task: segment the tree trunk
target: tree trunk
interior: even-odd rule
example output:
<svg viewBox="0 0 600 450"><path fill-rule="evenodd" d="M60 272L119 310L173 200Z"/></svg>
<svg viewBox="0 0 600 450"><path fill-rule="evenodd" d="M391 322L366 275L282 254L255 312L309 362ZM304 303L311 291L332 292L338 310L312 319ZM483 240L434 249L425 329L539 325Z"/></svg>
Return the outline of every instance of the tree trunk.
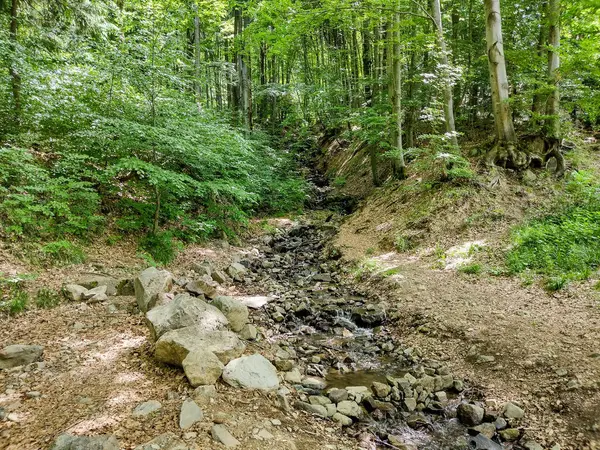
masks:
<svg viewBox="0 0 600 450"><path fill-rule="evenodd" d="M538 59L542 59L544 51L547 33L546 34L547 10L547 2L542 2L540 6L540 21L538 38L537 49L537 53ZM538 85L532 101L532 111L534 124L538 124L539 120L538 115L543 114L544 100L544 96L542 92L540 92L540 86Z"/></svg>
<svg viewBox="0 0 600 450"><path fill-rule="evenodd" d="M362 36L363 40L362 45L362 63L363 67L364 89L364 95L366 104L370 106L372 102L371 98L372 96L372 89L371 85L372 81L372 70L373 62L371 48L371 35L370 24L368 20L366 20L363 25L363 29Z"/></svg>
<svg viewBox="0 0 600 450"><path fill-rule="evenodd" d="M194 19L194 87L196 99L197 106L199 111L201 111L201 95L200 70L200 56L201 52L200 41L200 21L197 10L197 5L194 5L195 14Z"/></svg>
<svg viewBox="0 0 600 450"><path fill-rule="evenodd" d="M9 35L11 47L11 60L9 70L9 74L11 78L11 86L13 98L14 116L14 123L17 128L20 124L22 107L21 98L21 77L17 67L18 34L18 24L19 0L12 0L11 5L10 28L10 33Z"/></svg>
<svg viewBox="0 0 600 450"><path fill-rule="evenodd" d="M509 104L509 85L507 76L503 45L500 6L499 0L484 0L487 52L491 86L493 111L496 129L497 143L487 157L487 164L499 164L519 169L527 167L529 160L527 155L516 150L516 136Z"/></svg>
<svg viewBox="0 0 600 450"><path fill-rule="evenodd" d="M406 170L403 151L402 136L402 120L401 97L401 84L402 80L401 73L400 20L400 15L397 11L394 15L394 21L393 25L395 29L392 34L393 39L392 66L392 105L393 109L392 112L395 122L395 139L394 146L397 153L393 166L393 173L395 178L401 180L406 179Z"/></svg>
<svg viewBox="0 0 600 450"><path fill-rule="evenodd" d="M458 147L458 142L456 134L454 112L452 86L449 77L449 65L447 52L443 29L440 0L432 0L432 15L434 19L436 30L437 43L439 48L439 62L443 76L443 88L444 110L445 124L446 132L450 141L453 146Z"/></svg>
<svg viewBox="0 0 600 450"><path fill-rule="evenodd" d="M559 102L560 102L559 91L559 73L560 61L558 52L560 45L560 29L559 25L560 13L560 0L550 0L548 6L548 21L549 25L548 36L548 73L549 83L552 89L547 101L546 109L546 113L549 117L546 121L547 136L558 139L560 135Z"/></svg>

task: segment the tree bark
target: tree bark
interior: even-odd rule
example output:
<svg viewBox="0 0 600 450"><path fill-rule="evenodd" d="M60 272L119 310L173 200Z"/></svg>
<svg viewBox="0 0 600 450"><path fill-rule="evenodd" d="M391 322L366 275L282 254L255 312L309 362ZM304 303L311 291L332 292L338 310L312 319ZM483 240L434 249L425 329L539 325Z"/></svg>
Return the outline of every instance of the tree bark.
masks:
<svg viewBox="0 0 600 450"><path fill-rule="evenodd" d="M196 99L197 106L199 111L201 111L201 99L202 91L201 93L200 72L200 56L201 52L200 41L200 21L197 9L197 5L194 5L194 13L195 11L194 20L194 87Z"/></svg>
<svg viewBox="0 0 600 450"><path fill-rule="evenodd" d="M19 0L12 0L11 4L10 27L9 36L11 47L11 60L9 69L9 73L11 80L11 88L13 97L14 117L14 122L16 127L20 125L22 107L21 96L21 76L17 67L18 33L18 26Z"/></svg>
<svg viewBox="0 0 600 450"><path fill-rule="evenodd" d="M394 15L393 27L395 28L391 34L393 38L392 51L392 105L393 109L392 112L395 122L395 139L394 146L397 153L393 166L393 172L396 179L402 180L406 178L406 169L403 151L402 134L402 114L401 91L402 74L401 73L400 20L400 15L397 11Z"/></svg>
<svg viewBox="0 0 600 450"><path fill-rule="evenodd" d="M560 37L560 27L559 23L560 15L560 0L550 0L548 4L548 22L549 26L548 31L548 79L552 89L548 98L546 106L546 113L549 117L546 122L547 136L555 139L559 139L560 133L559 105L560 101L559 90L559 73L560 61L559 57Z"/></svg>
<svg viewBox="0 0 600 450"><path fill-rule="evenodd" d="M449 76L449 66L447 50L443 30L440 0L432 0L432 15L434 19L436 30L437 43L439 48L439 63L443 78L442 84L443 94L443 99L445 123L446 132L450 141L453 146L458 147L458 142L456 134L454 111L452 85Z"/></svg>

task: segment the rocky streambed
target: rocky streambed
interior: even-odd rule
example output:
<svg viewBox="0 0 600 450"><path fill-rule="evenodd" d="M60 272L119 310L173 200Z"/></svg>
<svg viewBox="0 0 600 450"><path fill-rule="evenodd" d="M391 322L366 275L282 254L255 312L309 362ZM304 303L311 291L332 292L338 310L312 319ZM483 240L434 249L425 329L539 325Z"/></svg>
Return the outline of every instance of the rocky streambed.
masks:
<svg viewBox="0 0 600 450"><path fill-rule="evenodd" d="M297 223L253 240L252 250L221 268L210 260L195 261L188 270L173 273L153 268L146 269L134 279L121 281L99 277L91 283L66 284L65 291L73 302L105 302L107 311L116 306L109 299L116 294L135 294L136 300L129 308L132 314L143 314L149 331L155 363L180 367L194 391L180 404L179 427L183 432L203 420L205 407L216 394L215 386L223 383L235 389L264 391L285 415L307 415L341 429L363 448L430 449L542 449L535 441L523 442L520 424L525 413L518 405L484 400L467 383L453 375L445 364L403 344L392 332L394 318L401 313L391 302L361 294L344 281L343 268L328 245L336 228L326 221L315 224ZM65 433L54 442L52 449L59 450L74 448L111 450L120 448L115 436L74 436ZM43 347L10 346L0 351L0 368L26 367L43 357ZM193 433L184 441L172 433L164 433L136 449L181 449L204 448L193 445ZM214 420L210 433L214 448L243 446L244 438L231 432L220 420ZM136 420L157 413L161 408L160 401L150 400L138 405L131 414ZM268 441L271 433L260 429L253 438Z"/></svg>

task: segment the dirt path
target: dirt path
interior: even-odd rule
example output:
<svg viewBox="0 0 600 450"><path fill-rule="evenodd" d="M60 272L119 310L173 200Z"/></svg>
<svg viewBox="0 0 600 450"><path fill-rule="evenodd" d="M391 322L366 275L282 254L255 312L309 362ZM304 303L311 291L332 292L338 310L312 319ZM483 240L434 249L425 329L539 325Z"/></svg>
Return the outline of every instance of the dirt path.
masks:
<svg viewBox="0 0 600 450"><path fill-rule="evenodd" d="M531 413L526 422L526 430L548 448L558 443L561 449L600 448L600 304L591 294L591 286L582 286L551 295L536 286L523 287L518 279L460 274L455 271L435 269L437 259L432 256L409 256L391 253L377 259L381 267L395 268L396 275L386 277L376 276L365 283L364 290L379 293L386 303L398 309L396 331L406 342L446 361L453 371L479 385L486 398L500 402L511 400L519 402Z"/></svg>

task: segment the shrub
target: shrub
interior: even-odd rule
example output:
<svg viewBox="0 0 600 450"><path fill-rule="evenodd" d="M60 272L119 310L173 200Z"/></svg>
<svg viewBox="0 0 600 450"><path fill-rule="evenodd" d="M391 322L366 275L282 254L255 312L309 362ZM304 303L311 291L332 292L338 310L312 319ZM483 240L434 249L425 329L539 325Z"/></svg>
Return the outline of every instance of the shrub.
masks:
<svg viewBox="0 0 600 450"><path fill-rule="evenodd" d="M140 242L140 247L152 257L152 261L148 262L157 262L163 264L168 264L174 260L179 249L177 243L173 238L173 234L170 232L159 232L155 234L151 233L144 237Z"/></svg>
<svg viewBox="0 0 600 450"><path fill-rule="evenodd" d="M475 275L481 273L482 269L481 265L477 263L472 263L468 264L464 264L458 267L458 271L462 273Z"/></svg>
<svg viewBox="0 0 600 450"><path fill-rule="evenodd" d="M42 288L36 293L35 303L38 308L51 308L57 306L60 302L61 296L55 291L50 289Z"/></svg>
<svg viewBox="0 0 600 450"><path fill-rule="evenodd" d="M50 242L40 247L38 255L38 262L44 265L51 266L58 265L56 266L85 263L86 256L82 248L66 240L55 241Z"/></svg>

